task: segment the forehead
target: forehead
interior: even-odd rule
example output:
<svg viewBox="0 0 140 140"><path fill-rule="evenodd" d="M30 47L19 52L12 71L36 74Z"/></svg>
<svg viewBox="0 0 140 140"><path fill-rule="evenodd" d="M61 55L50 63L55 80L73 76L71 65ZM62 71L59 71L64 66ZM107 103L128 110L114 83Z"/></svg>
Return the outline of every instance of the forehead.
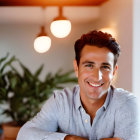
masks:
<svg viewBox="0 0 140 140"><path fill-rule="evenodd" d="M81 52L80 61L92 61L97 62L95 61L103 62L114 63L114 55L108 48L104 47L101 48L97 46L89 45L85 45Z"/></svg>

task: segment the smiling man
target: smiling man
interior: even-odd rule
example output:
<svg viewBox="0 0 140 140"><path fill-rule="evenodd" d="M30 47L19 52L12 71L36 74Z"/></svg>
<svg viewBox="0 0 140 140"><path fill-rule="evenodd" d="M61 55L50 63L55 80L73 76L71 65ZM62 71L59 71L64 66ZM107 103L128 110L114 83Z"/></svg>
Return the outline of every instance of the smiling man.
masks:
<svg viewBox="0 0 140 140"><path fill-rule="evenodd" d="M104 47L101 48L94 45L85 45L81 52L80 61L78 65L77 64L77 60L74 61L74 65L76 74L77 75L80 88L80 95L83 106L86 108L86 112L90 115L91 119L91 125L93 120L98 109L102 106L105 101L110 85L116 70L117 70L117 65L115 64L114 66L114 55L108 48Z"/></svg>
<svg viewBox="0 0 140 140"><path fill-rule="evenodd" d="M115 40L110 34L104 33L100 31L92 31L88 33L83 35L75 43L75 52L76 56L74 62L75 73L78 78L79 85L75 86L73 90L65 89L62 91L55 91L51 98L46 102L39 113L30 121L25 124L21 129L18 135L17 140L139 140L138 136L139 128L138 115L138 111L136 97L132 94L122 89L114 88L111 84L117 69L117 61L120 54L120 48L118 44Z"/></svg>

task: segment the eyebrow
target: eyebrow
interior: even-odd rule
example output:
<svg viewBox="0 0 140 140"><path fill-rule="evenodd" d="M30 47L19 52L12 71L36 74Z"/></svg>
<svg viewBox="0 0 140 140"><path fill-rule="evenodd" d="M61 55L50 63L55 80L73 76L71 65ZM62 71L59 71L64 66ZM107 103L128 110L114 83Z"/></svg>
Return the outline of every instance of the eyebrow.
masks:
<svg viewBox="0 0 140 140"><path fill-rule="evenodd" d="M102 65L108 66L112 66L108 63L104 63L106 62L102 63Z"/></svg>
<svg viewBox="0 0 140 140"><path fill-rule="evenodd" d="M95 64L95 62L87 61L82 62L83 65L88 63L89 64Z"/></svg>
<svg viewBox="0 0 140 140"><path fill-rule="evenodd" d="M81 63L83 64L81 65L90 64L94 65L95 63L96 62L89 61L85 61ZM111 64L106 62L103 62L102 65L111 67Z"/></svg>

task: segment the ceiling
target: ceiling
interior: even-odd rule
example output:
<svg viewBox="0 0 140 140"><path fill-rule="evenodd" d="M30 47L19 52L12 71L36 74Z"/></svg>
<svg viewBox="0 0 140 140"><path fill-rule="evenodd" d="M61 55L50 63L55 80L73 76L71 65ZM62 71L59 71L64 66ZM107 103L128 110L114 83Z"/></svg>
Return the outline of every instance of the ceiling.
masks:
<svg viewBox="0 0 140 140"><path fill-rule="evenodd" d="M56 6L60 5L65 6L98 6L102 4L107 1L109 0L68 0L70 1L66 0L0 0L0 6Z"/></svg>
<svg viewBox="0 0 140 140"><path fill-rule="evenodd" d="M63 7L63 15L69 19L73 22L88 22L97 18L98 18L99 14L99 6L110 0L65 0L64 0L0 0L0 24L17 24L40 24L43 22L48 23L52 21L57 15L58 17L58 7L61 6Z"/></svg>

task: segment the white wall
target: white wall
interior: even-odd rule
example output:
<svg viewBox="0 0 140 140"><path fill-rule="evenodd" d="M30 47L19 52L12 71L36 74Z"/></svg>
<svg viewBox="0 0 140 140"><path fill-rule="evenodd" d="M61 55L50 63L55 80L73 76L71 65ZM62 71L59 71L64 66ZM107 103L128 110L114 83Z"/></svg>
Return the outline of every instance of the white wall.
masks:
<svg viewBox="0 0 140 140"><path fill-rule="evenodd" d="M130 91L132 91L132 11L132 4L133 6L132 0L110 0L101 7L100 12L100 18L97 23L98 24L97 26L98 30L100 28L107 27L111 27L115 29L117 34L117 40L119 43L121 47L121 51L122 51L121 55L119 59L118 79L116 85L118 87L120 87Z"/></svg>
<svg viewBox="0 0 140 140"><path fill-rule="evenodd" d="M72 30L71 34L67 37L63 39L60 39L53 37L49 30L49 24L46 29L46 30L51 38L52 40L52 44L51 49L47 52L43 54L40 54L35 51L33 47L33 43L34 39L36 36L40 31L40 27L36 25L12 25L8 24L0 25L0 57L5 56L8 51L11 55L15 55L18 58L33 72L42 64L44 64L44 69L42 77L42 79L45 73L51 72L55 73L59 68L61 68L65 71L67 71L73 69L74 49L74 43L81 35L82 34L90 30L91 28L92 23L86 23L80 24L72 23Z"/></svg>
<svg viewBox="0 0 140 140"><path fill-rule="evenodd" d="M140 98L140 83L139 85L140 81L140 1L138 0L134 0L134 5L133 10L134 8L133 17L133 78L132 87L134 88L132 88L134 93Z"/></svg>
<svg viewBox="0 0 140 140"><path fill-rule="evenodd" d="M62 39L58 39L52 36L52 35L49 30L49 28L47 28L48 35L50 36L52 40L52 44L51 48L47 53L41 54L37 53L34 49L33 47L33 43L34 39L36 36L40 31L40 27L36 25L16 25L8 24L0 25L0 58L6 55L7 52L9 52L11 56L14 55L18 58L19 58L22 63L26 66L33 72L42 64L44 64L44 69L41 76L41 79L44 79L44 77L48 72L52 72L55 73L58 69L62 68L64 72L65 71L72 70L73 68L73 62L75 54L74 53L74 43L83 33L87 32L91 29L92 23L84 23L80 24L72 23L72 31L70 35L66 38ZM1 116L0 117L0 122L8 121L10 119L5 117ZM47 27L50 25L46 26Z"/></svg>
<svg viewBox="0 0 140 140"><path fill-rule="evenodd" d="M84 33L88 32L92 28L94 27L92 22L87 23L85 20L83 23L78 23L72 22L72 30L69 36L63 39L59 39L54 37L50 32L49 27L49 25L46 25L46 30L49 36L51 37L52 41L51 49L47 52L43 54L40 54L35 51L33 47L33 42L35 38L40 31L40 27L39 25L29 24L0 24L0 58L4 56L9 52L11 56L15 55L19 60L33 72L36 72L34 71L38 69L41 64L44 64L44 69L40 79L44 79L44 76L49 72L55 73L58 69L62 68L64 72L68 71L73 69L73 62L75 54L74 53L74 42ZM0 116L0 122L3 122L9 120L9 119L2 116ZM17 68L20 70L18 67Z"/></svg>

